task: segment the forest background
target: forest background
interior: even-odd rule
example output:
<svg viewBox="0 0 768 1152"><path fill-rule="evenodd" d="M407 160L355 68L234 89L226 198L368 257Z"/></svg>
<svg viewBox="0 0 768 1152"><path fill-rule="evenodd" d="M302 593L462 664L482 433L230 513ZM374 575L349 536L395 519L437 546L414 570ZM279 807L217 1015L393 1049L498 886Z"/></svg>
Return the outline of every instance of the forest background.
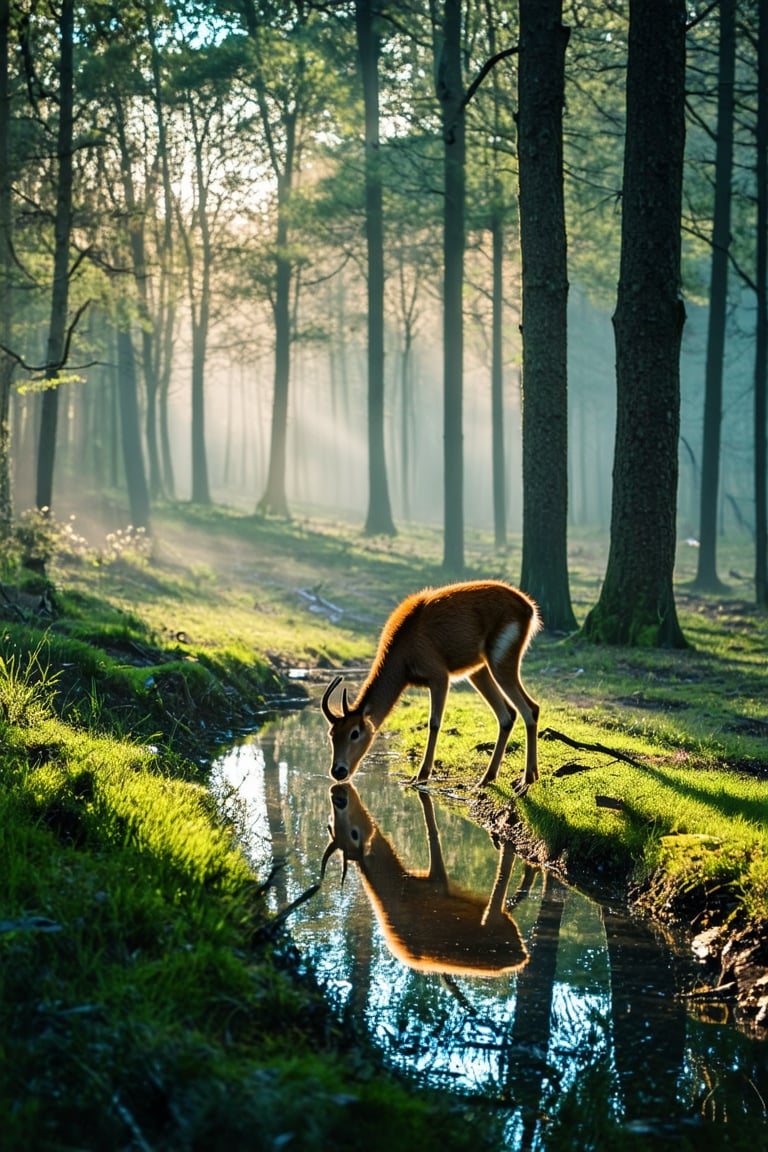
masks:
<svg viewBox="0 0 768 1152"><path fill-rule="evenodd" d="M540 600L550 627L574 625L566 584L553 595L525 550L564 554L566 523L605 529L610 522L617 391L611 313L630 232L651 242L653 232L624 211L633 101L662 150L685 103L685 164L664 170L663 203L679 204L680 281L666 286L685 306L679 369L680 427L670 471L653 453L662 421L653 406L642 416L646 473L659 474L678 521L677 537L701 547L700 588L718 589L715 552L718 534L755 541L757 601L764 600L765 388L765 115L758 76L766 32L755 0L686 7L674 0L635 5L604 3L324 3L18 3L0 2L0 232L2 236L2 520L8 532L14 512L33 507L114 528L122 519L151 532L153 503L179 499L278 513L327 507L362 521L370 533L393 533L398 523L444 521L446 572L463 570L463 522L492 529L502 552L511 532L523 531L523 585ZM568 245L549 285L559 292L522 326L526 170L541 211L535 227ZM540 446L550 441L568 476L555 484L556 467L538 479L525 463L525 442ZM634 96L627 68L631 18L651 30L648 45L634 48L642 81ZM461 136L461 217L451 221L450 154ZM535 373L553 377L563 400L567 368L566 434ZM677 644L679 631L650 633L631 623L613 638ZM682 64L684 85L653 103L654 78ZM567 346L567 367L536 354L542 347ZM547 402L526 434L524 396L533 415L539 392ZM459 318L448 314L459 274ZM523 68L543 46L539 71ZM622 528L644 547L636 522Z"/></svg>
<svg viewBox="0 0 768 1152"><path fill-rule="evenodd" d="M0 0L0 609L0 756L3 859L0 1100L8 1148L84 1146L245 1146L307 1128L305 1147L463 1147L477 1130L380 1076L378 1061L359 1060L286 951L255 878L205 786L210 749L284 701L296 665L325 687L332 667L353 677L370 658L380 622L408 591L465 573L510 577L539 601L547 627L525 662L546 713L546 775L514 808L506 775L471 808L475 819L549 865L631 886L649 913L707 930L711 978L750 1027L766 1028L768 857L765 844L766 350L768 7L757 0L588 2L229 0L201 3ZM476 782L483 758L476 694L453 692L438 782ZM422 746L427 711L403 707L388 724L403 767ZM645 647L631 652L581 642L585 638Z"/></svg>

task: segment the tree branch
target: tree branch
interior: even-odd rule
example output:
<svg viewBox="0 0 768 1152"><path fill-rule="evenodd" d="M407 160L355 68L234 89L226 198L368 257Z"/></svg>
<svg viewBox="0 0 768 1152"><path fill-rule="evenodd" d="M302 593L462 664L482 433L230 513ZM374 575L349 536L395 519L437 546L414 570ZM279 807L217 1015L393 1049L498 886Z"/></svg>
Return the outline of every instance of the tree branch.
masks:
<svg viewBox="0 0 768 1152"><path fill-rule="evenodd" d="M70 325L67 330L62 359L59 369L63 368L66 364L69 356L69 351L72 337L81 318L92 302L89 297L77 310Z"/></svg>
<svg viewBox="0 0 768 1152"><path fill-rule="evenodd" d="M485 62L480 71L468 88L461 103L460 112L464 111L483 81L497 63L506 58L510 57L518 52L518 45L501 51L491 57Z"/></svg>
<svg viewBox="0 0 768 1152"><path fill-rule="evenodd" d="M0 343L0 351L21 366L24 370L32 375L43 375L55 367L58 373L67 363L72 338L79 322L87 308L93 301L88 298L77 310L67 330L62 358L60 363L56 365L49 364L36 366L28 364L23 357L4 344ZM86 364L73 367L73 371L92 366L100 361L91 361Z"/></svg>
<svg viewBox="0 0 768 1152"><path fill-rule="evenodd" d="M640 769L644 769L645 765L633 758L614 749L599 743L589 743L577 741L554 729L548 727L539 734L541 739L557 740L576 750L596 752L602 754L607 755ZM562 770L558 770L553 775L565 774Z"/></svg>
<svg viewBox="0 0 768 1152"><path fill-rule="evenodd" d="M704 10L704 11L685 25L685 32L688 32L707 17L713 10L719 7L719 0L713 0Z"/></svg>

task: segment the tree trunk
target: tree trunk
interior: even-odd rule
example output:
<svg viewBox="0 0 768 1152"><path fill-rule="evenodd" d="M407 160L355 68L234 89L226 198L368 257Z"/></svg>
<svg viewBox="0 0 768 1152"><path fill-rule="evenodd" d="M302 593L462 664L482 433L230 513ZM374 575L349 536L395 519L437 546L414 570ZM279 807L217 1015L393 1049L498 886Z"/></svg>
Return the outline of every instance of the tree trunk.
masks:
<svg viewBox="0 0 768 1152"><path fill-rule="evenodd" d="M368 318L368 446L369 498L365 533L395 535L390 502L385 453L384 428L384 290L383 203L379 132L379 89L378 66L380 43L375 23L379 13L373 11L371 0L356 0L357 45L363 86L365 126L365 211L366 215Z"/></svg>
<svg viewBox="0 0 768 1152"><path fill-rule="evenodd" d="M399 471L403 518L410 523L411 516L412 452L415 439L413 401L413 375L412 371L413 347L417 324L417 308L419 277L416 271L410 290L407 283L405 253L400 245L396 254L398 269L398 290L403 329L399 379L400 389L400 422Z"/></svg>
<svg viewBox="0 0 768 1152"><path fill-rule="evenodd" d="M203 156L205 129L199 128L191 103L190 110L195 142L195 161L197 204L197 223L200 233L201 260L199 298L195 291L196 286L192 266L192 244L189 245L189 268L188 275L192 336L191 426L191 499L193 503L207 505L211 503L209 484L205 430L205 375L210 318L213 255L208 212L208 183L204 169Z"/></svg>
<svg viewBox="0 0 768 1152"><path fill-rule="evenodd" d="M193 321L192 344L191 432L191 499L193 503L207 505L211 503L208 474L207 457L205 438L205 365L207 342L207 305L201 304L200 312L197 321Z"/></svg>
<svg viewBox="0 0 768 1152"><path fill-rule="evenodd" d="M276 272L275 295L273 310L275 326L275 350L274 383L269 464L266 488L259 504L259 511L273 513L279 516L289 516L286 488L286 472L291 330L290 316L291 262L284 254L288 236L284 192L278 210Z"/></svg>
<svg viewBox="0 0 768 1152"><path fill-rule="evenodd" d="M161 167L163 191L163 236L159 246L160 266L160 290L153 324L155 335L153 364L145 376L147 388L146 432L149 460L150 493L154 498L166 493L172 500L176 494L167 425L167 401L172 359L175 304L175 289L173 281L174 245L172 221L173 215L173 199L162 88L161 59L151 5L146 6L146 27L151 50L151 63L153 82L153 98L157 128L157 152Z"/></svg>
<svg viewBox="0 0 768 1152"><path fill-rule="evenodd" d="M0 341L6 349L11 343L13 303L11 281L12 259L12 190L10 164L10 135L9 42L10 10L9 0L0 0ZM10 442L10 400L14 366L11 356L0 348L0 538L7 538L11 531L13 513Z"/></svg>
<svg viewBox="0 0 768 1152"><path fill-rule="evenodd" d="M160 495L161 485L156 423L158 385L156 370L157 360L155 349L156 338L155 327L149 304L148 277L146 253L144 216L137 208L130 151L125 128L125 106L120 90L114 87L113 92L124 194L129 224L129 237L141 324L142 362L147 404L146 425L147 452L149 467L149 489L153 496Z"/></svg>
<svg viewBox="0 0 768 1152"><path fill-rule="evenodd" d="M412 338L411 324L407 323L403 338L403 346L401 352L400 377L400 479L402 502L402 514L406 522L410 522L411 516L410 491L411 479L412 406L411 364L412 354Z"/></svg>
<svg viewBox="0 0 768 1152"><path fill-rule="evenodd" d="M169 500L174 500L176 495L175 480L171 447L169 420L169 402L172 366L174 315L173 305L169 302L164 319L161 369L159 377L159 426L160 450L162 465L163 489Z"/></svg>
<svg viewBox="0 0 768 1152"><path fill-rule="evenodd" d="M460 575L464 568L463 451L463 294L465 236L465 126L463 102L464 96L461 62L461 0L445 0L440 52L437 61L437 95L440 102L444 151L444 217L443 240L444 282L443 317L444 394L444 543L443 566L448 573Z"/></svg>
<svg viewBox="0 0 768 1152"><path fill-rule="evenodd" d="M735 0L721 0L719 7L720 16L715 191L705 388L700 504L698 569L694 587L701 592L717 592L723 589L716 568L717 518L722 410L723 370L727 307L734 121L735 23Z"/></svg>
<svg viewBox="0 0 768 1152"><path fill-rule="evenodd" d="M561 24L562 0L521 0L518 102L519 203L522 264L523 430L523 549L521 585L538 602L547 628L567 632L577 628L569 592L567 546L568 493L567 315L568 284L562 161L562 124L565 52L570 31Z"/></svg>
<svg viewBox="0 0 768 1152"><path fill-rule="evenodd" d="M297 87L283 105L280 117L280 143L276 138L270 116L265 80L270 64L259 59L257 50L253 78L270 165L277 184L277 215L273 309L275 328L275 364L269 464L265 489L257 510L284 516L289 515L286 491L286 468L292 327L291 322L292 258L288 250L289 232L288 216L292 191L302 104L302 82L297 78ZM243 0L242 11L244 26L250 39L257 45L262 14L253 0ZM303 78L306 63L300 39L297 51L299 72ZM304 4L297 5L298 22L302 23L307 18Z"/></svg>
<svg viewBox="0 0 768 1152"><path fill-rule="evenodd" d="M504 444L503 348L503 271L504 229L500 211L495 207L491 224L493 277L492 288L492 354L491 387L492 457L492 475L494 534L496 550L504 550L507 545L506 522L506 474Z"/></svg>
<svg viewBox="0 0 768 1152"><path fill-rule="evenodd" d="M684 647L686 643L678 623L673 590L676 537L676 511L680 409L679 356L685 313L680 296L680 225L684 140L685 58L685 0L630 0L630 15L626 102L627 106L620 275L614 323L617 373L617 408L609 559L601 596L584 623L584 635L599 642L646 646Z"/></svg>
<svg viewBox="0 0 768 1152"><path fill-rule="evenodd" d="M107 369L110 416L109 423L109 487L118 488L120 475L119 460L120 414L120 375L119 370L117 336L116 332L112 328L109 363L112 367Z"/></svg>
<svg viewBox="0 0 768 1152"><path fill-rule="evenodd" d="M766 422L768 415L768 12L762 3L759 13L758 48L758 95L756 172L757 194L757 246L756 273L757 301L754 406L755 439L754 454L756 559L755 564L756 601L759 607L768 608L768 495L766 488L768 469L766 438Z"/></svg>
<svg viewBox="0 0 768 1152"><path fill-rule="evenodd" d="M62 0L60 23L59 100L59 118L57 138L57 159L58 163L54 236L54 261L50 320L47 350L45 380L56 381L64 364L69 282L69 251L72 212L73 152L73 68L74 0ZM36 497L36 508L50 510L53 499L53 483L58 417L58 386L54 384L43 393L41 422L38 449Z"/></svg>
<svg viewBox="0 0 768 1152"><path fill-rule="evenodd" d="M129 328L120 327L117 336L120 418L123 455L131 521L134 527L144 527L148 532L150 527L149 497L145 473L141 441L137 379L133 341Z"/></svg>

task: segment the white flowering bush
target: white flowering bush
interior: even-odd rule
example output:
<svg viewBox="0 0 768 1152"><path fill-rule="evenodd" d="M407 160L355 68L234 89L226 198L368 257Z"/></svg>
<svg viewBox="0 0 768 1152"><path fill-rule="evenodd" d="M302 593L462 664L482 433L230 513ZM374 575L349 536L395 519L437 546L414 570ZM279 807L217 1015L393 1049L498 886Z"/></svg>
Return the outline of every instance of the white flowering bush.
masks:
<svg viewBox="0 0 768 1152"><path fill-rule="evenodd" d="M105 541L105 545L100 557L103 562L108 563L125 557L145 557L149 555L151 550L151 542L144 527L135 527L129 524L126 529L119 529L107 535Z"/></svg>
<svg viewBox="0 0 768 1152"><path fill-rule="evenodd" d="M10 538L0 546L0 557L7 577L15 566L44 574L54 556L65 561L98 564L109 564L120 560L144 558L151 553L151 541L144 527L127 526L107 534L102 547L94 546L77 528L74 513L64 522L59 522L49 509L26 509L19 515Z"/></svg>

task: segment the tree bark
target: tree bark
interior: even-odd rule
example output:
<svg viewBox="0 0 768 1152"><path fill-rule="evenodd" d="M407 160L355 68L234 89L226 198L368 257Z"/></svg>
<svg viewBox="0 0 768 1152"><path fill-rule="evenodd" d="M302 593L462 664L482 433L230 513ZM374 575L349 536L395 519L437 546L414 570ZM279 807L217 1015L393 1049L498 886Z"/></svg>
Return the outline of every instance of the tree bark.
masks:
<svg viewBox="0 0 768 1152"><path fill-rule="evenodd" d="M10 131L9 50L10 0L0 0L0 341L7 349L11 342L13 301L11 279L12 262L11 255L12 231L12 191L10 161ZM10 355L0 349L0 538L7 538L11 531L13 511L11 473L10 429L10 399L14 368L14 363Z"/></svg>
<svg viewBox="0 0 768 1152"><path fill-rule="evenodd" d="M716 559L718 494L719 486L724 354L727 306L734 126L735 22L735 0L721 0L719 7L720 27L718 70L717 134L715 169L715 192L706 366L700 502L698 570L693 587L702 592L722 592L723 586L717 575Z"/></svg>
<svg viewBox="0 0 768 1152"><path fill-rule="evenodd" d="M376 23L378 16L370 0L357 0L356 11L357 42L364 98L365 138L365 209L367 250L368 338L368 458L369 488L368 509L365 527L366 534L395 534L390 501L385 453L384 426L385 357L384 346L384 290L383 201L379 131L379 86L378 67L380 44Z"/></svg>
<svg viewBox="0 0 768 1152"><path fill-rule="evenodd" d="M159 432L164 492L170 500L174 500L176 493L172 451L171 445L169 407L173 345L173 331L174 317L170 310L166 315L163 336L163 352L162 369L159 380Z"/></svg>
<svg viewBox="0 0 768 1152"><path fill-rule="evenodd" d="M521 585L538 603L547 629L569 632L577 628L569 592L567 548L568 482L567 323L568 284L562 161L562 126L565 53L570 31L561 24L562 0L521 0L518 105L519 203L522 264L523 430L523 549Z"/></svg>
<svg viewBox="0 0 768 1152"><path fill-rule="evenodd" d="M57 137L57 179L54 233L54 261L49 332L47 347L45 380L55 382L64 364L69 286L69 251L72 211L73 157L73 68L74 0L62 0L60 21L59 100L59 119ZM58 418L58 386L54 382L43 392L41 420L38 447L36 505L39 510L50 510L53 502L53 484Z"/></svg>
<svg viewBox="0 0 768 1152"><path fill-rule="evenodd" d="M507 547L506 518L506 473L504 443L503 350L503 313L504 293L503 274L504 230L501 212L494 206L491 224L492 244L492 352L491 385L492 461L492 475L494 538L496 549L501 551Z"/></svg>
<svg viewBox="0 0 768 1152"><path fill-rule="evenodd" d="M280 119L282 145L275 139L269 113L265 82L264 64L257 60L254 80L268 155L277 186L277 213L275 255L275 276L272 302L275 330L274 384L268 474L264 493L258 504L258 511L283 516L289 515L286 487L286 468L292 331L290 306L293 276L293 264L288 250L289 232L288 215L293 186L300 103L299 93L283 107ZM258 38L260 19L254 0L250 0L242 7L246 31L256 44ZM299 19L305 19L304 7L299 4Z"/></svg>
<svg viewBox="0 0 768 1152"><path fill-rule="evenodd" d="M414 437L413 391L412 376L413 347L418 319L419 274L415 269L412 283L408 285L406 273L406 257L402 246L398 246L397 253L399 307L402 320L402 346L400 352L400 414L399 473L402 504L402 515L408 523L411 517L412 452Z"/></svg>
<svg viewBox="0 0 768 1152"><path fill-rule="evenodd" d="M141 440L137 379L133 341L130 331L126 326L118 329L117 340L119 391L122 445L131 521L134 527L144 527L148 532L150 527L149 497L145 473Z"/></svg>
<svg viewBox="0 0 768 1152"><path fill-rule="evenodd" d="M273 307L275 339L274 383L268 475L264 493L259 503L259 511L284 516L289 515L286 487L286 473L291 334L290 301L292 266L286 251L288 240L287 207L291 179L290 170L278 176L278 208L275 289Z"/></svg>
<svg viewBox="0 0 768 1152"><path fill-rule="evenodd" d="M199 123L191 97L189 105L190 121L194 143L196 208L194 224L199 230L200 251L198 256L189 230L181 228L181 235L186 248L188 290L192 339L191 387L191 499L193 503L206 505L211 503L209 486L205 429L205 372L210 319L213 252L209 223L208 184L204 170L204 143L209 125ZM195 276L195 262L199 259L199 282Z"/></svg>
<svg viewBox="0 0 768 1152"><path fill-rule="evenodd" d="M153 436L157 435L159 440L160 472L156 491L153 473L152 450L150 446L150 488L152 497L165 493L170 499L175 499L175 483L168 423L168 401L173 352L176 298L174 271L173 197L171 181L165 114L162 92L161 58L151 4L146 6L146 27L151 50L154 107L157 126L157 141L163 188L163 225L162 240L159 244L160 266L160 290L154 325L156 336L154 351L156 356L151 375L157 389L156 404L148 394L146 420L148 446L152 443Z"/></svg>
<svg viewBox="0 0 768 1152"><path fill-rule="evenodd" d="M461 0L445 0L439 52L437 58L437 95L440 102L444 151L444 218L443 241L444 281L443 317L444 391L444 570L459 576L464 570L463 414L463 292L465 237L465 145L464 92L461 63Z"/></svg>
<svg viewBox="0 0 768 1152"><path fill-rule="evenodd" d="M758 51L758 91L756 176L757 190L757 238L756 277L757 299L754 401L754 438L755 527L756 541L755 573L756 601L759 607L768 608L768 495L766 488L768 473L768 453L766 441L766 424L768 417L768 13L763 3L759 10Z"/></svg>
<svg viewBox="0 0 768 1152"><path fill-rule="evenodd" d="M193 503L207 505L211 503L209 484L205 432L205 368L208 328L208 299L201 301L197 318L193 320L192 345L191 429L191 499Z"/></svg>
<svg viewBox="0 0 768 1152"><path fill-rule="evenodd" d="M141 325L142 361L147 407L145 428L149 469L149 490L155 497L161 493L160 469L157 436L157 408L158 382L156 372L157 357L155 349L156 333L149 301L144 212L137 205L133 176L132 159L126 131L125 104L119 86L114 86L112 92L116 120L121 169L126 208L128 216L129 238Z"/></svg>
<svg viewBox="0 0 768 1152"><path fill-rule="evenodd" d="M609 558L601 596L584 623L584 635L599 642L662 647L687 646L677 619L673 588L676 541L676 512L680 410L679 355L685 313L680 294L680 226L684 139L685 59L685 0L630 0L630 17L626 101L627 106L620 275L614 322L617 375L617 409Z"/></svg>

